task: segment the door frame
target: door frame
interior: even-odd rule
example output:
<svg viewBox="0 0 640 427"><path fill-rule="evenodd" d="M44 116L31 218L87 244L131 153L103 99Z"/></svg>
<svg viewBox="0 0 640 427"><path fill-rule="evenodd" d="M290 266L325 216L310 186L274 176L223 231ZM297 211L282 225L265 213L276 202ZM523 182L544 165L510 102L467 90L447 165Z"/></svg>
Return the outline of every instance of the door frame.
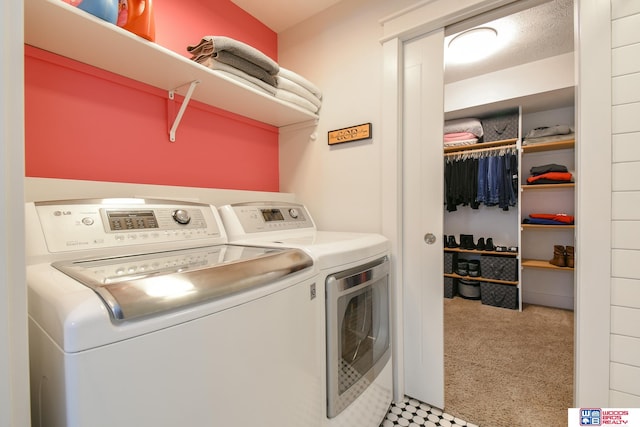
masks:
<svg viewBox="0 0 640 427"><path fill-rule="evenodd" d="M576 2L575 13L576 127L577 138L581 141L576 151L576 170L599 170L597 174L576 187L576 256L574 368L574 406L609 406L609 336L610 332L611 246L602 242L611 242L611 181L611 105L601 102L611 95L610 31L602 31L611 27L610 2ZM456 2L438 0L423 2L381 20L383 35L381 41L383 49L382 128L382 173L385 178L382 188L382 231L391 241L393 266L391 276L394 292L394 400L400 400L404 397L405 383L403 324L403 270L397 267L403 265L402 240L403 227L402 218L403 201L402 188L403 117L402 104L403 47L406 41L436 29L451 25L500 7L508 7L514 0L467 0ZM527 7L541 2L534 0Z"/></svg>

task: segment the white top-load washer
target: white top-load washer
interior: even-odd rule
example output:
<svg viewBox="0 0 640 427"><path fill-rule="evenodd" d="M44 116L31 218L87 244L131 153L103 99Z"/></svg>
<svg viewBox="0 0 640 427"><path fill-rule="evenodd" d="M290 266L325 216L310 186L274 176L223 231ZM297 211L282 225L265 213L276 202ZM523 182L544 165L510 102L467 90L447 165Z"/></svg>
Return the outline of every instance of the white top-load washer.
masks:
<svg viewBox="0 0 640 427"><path fill-rule="evenodd" d="M317 291L326 304L320 319L323 330L323 346L324 365L322 375L325 376L323 401L326 405L323 424L332 427L378 427L387 413L392 397L392 372L390 328L389 241L380 234L367 233L319 231L306 207L301 204L277 202L253 202L221 206L219 210L230 242L249 245L300 248L310 255L320 270Z"/></svg>
<svg viewBox="0 0 640 427"><path fill-rule="evenodd" d="M303 250L229 244L216 209L206 204L137 199L103 199L26 203L28 297L32 420L34 426L43 427L237 426L320 426L324 407L321 402L323 377L318 371L322 365L318 318L325 305L316 295L317 267Z"/></svg>

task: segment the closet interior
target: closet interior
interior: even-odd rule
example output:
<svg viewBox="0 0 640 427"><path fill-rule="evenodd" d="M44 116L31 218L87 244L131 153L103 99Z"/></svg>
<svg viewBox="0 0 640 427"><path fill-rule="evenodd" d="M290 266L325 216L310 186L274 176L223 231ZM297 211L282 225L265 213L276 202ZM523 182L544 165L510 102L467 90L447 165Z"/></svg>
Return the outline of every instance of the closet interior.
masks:
<svg viewBox="0 0 640 427"><path fill-rule="evenodd" d="M460 297L479 300L484 304L521 311L524 303L573 309L574 255L574 226L575 150L573 88L557 91L557 97L544 93L544 103L536 94L513 101L515 105L505 108L509 100L445 113L443 141L445 179L444 224L444 297Z"/></svg>

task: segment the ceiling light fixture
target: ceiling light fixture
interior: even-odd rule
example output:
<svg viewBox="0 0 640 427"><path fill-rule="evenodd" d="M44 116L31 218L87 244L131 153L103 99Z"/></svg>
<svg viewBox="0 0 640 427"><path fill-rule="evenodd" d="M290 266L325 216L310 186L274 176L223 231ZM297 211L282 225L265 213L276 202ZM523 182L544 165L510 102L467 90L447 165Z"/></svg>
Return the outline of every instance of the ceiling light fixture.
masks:
<svg viewBox="0 0 640 427"><path fill-rule="evenodd" d="M498 33L496 29L489 27L476 27L457 34L449 41L446 51L446 61L452 63L465 63L474 62L489 56L499 48L498 37Z"/></svg>

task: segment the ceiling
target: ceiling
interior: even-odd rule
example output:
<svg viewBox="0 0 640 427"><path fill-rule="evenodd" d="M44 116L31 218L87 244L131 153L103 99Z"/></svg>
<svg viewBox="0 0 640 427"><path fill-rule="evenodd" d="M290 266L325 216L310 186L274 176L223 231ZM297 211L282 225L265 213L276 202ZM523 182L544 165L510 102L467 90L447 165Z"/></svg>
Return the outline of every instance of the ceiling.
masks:
<svg viewBox="0 0 640 427"><path fill-rule="evenodd" d="M446 42L455 35L454 31L461 31L478 25L495 27L500 35L510 33L512 38L508 45L498 52L480 62L462 65L445 64L445 83L456 81L541 59L566 53L573 51L573 0L539 0L533 2L536 6L504 16L508 8L500 15L505 17L496 19L500 12L474 18L468 23L457 24L446 30ZM269 0L230 0L234 3L262 22L277 33L281 32L338 3L343 0ZM527 2L516 1L512 4L516 7Z"/></svg>

